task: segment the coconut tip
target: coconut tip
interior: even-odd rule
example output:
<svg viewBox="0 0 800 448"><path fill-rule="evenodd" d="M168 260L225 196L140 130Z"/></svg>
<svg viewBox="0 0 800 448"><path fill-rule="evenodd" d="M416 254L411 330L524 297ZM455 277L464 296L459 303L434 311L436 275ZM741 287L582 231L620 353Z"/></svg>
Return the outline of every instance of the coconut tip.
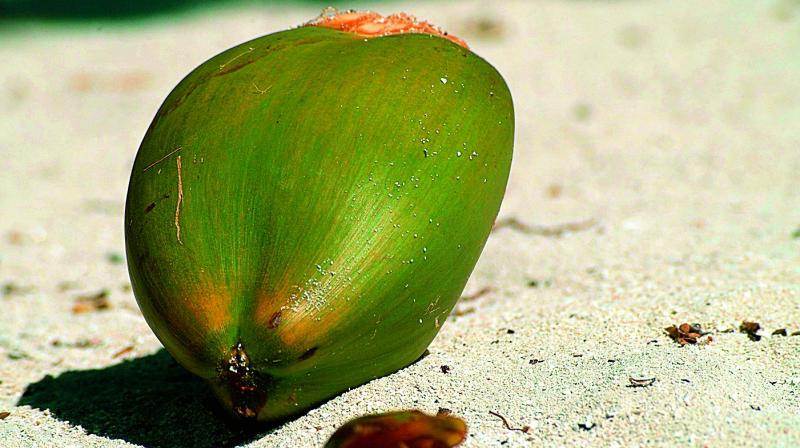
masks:
<svg viewBox="0 0 800 448"><path fill-rule="evenodd" d="M463 40L426 21L420 21L415 16L404 13L397 13L386 16L370 11L358 11L352 10L340 11L333 7L329 7L324 9L318 17L308 22L303 26L315 26L334 29L355 34L369 38L400 34L406 34L410 33L434 35L448 40L468 49L467 43Z"/></svg>

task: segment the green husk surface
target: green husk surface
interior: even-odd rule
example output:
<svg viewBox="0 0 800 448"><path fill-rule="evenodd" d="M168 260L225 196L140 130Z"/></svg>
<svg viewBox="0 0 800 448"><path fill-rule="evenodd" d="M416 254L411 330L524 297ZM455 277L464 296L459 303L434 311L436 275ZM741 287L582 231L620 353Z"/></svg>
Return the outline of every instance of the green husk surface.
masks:
<svg viewBox="0 0 800 448"><path fill-rule="evenodd" d="M261 37L221 53L195 69L170 93L148 130L136 157L127 197L125 226L128 261L135 295L146 320L168 351L187 369L207 380L223 403L239 416L265 421L292 415L347 389L407 366L422 354L450 313L479 257L501 203L510 167L514 130L513 106L507 86L496 70L472 52L440 37L408 33L369 39L332 29L304 27Z"/></svg>

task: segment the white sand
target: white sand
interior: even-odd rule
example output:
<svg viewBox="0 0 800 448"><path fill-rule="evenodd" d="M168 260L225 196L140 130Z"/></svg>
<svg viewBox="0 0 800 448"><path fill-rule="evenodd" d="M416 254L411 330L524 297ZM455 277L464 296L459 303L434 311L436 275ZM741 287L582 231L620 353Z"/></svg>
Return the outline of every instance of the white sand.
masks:
<svg viewBox="0 0 800 448"><path fill-rule="evenodd" d="M598 225L556 238L503 229L492 235L465 294L491 286L492 292L457 308L475 312L450 319L430 348L430 355L411 367L347 393L270 432L246 439L255 447L319 447L339 424L360 414L400 408L451 409L471 426L467 447L518 446L800 446L800 336L769 336L776 329L800 330L800 238L791 237L800 224L800 8L796 2L690 1L608 2L514 1L381 5L380 12L407 9L466 39L505 75L515 97L518 130L512 178L501 215L539 226L594 219ZM225 446L237 432L221 423L203 388L169 362L157 341L137 311L123 264L109 263L107 253L123 251L122 211L130 167L141 137L165 95L184 74L211 55L247 39L298 24L317 12L283 7L209 12L147 22L135 27L104 23L97 26L6 29L0 37L0 282L18 288L0 299L0 409L12 413L0 423L0 446ZM663 326L695 321L714 331L711 345L680 347L664 333ZM70 311L76 295L109 290L110 310L76 315ZM498 38L481 37L472 23L483 14L505 30ZM764 338L756 343L734 329L744 320L760 321ZM509 431L489 411L501 412L513 426L530 426L530 432ZM631 376L657 378L650 387L627 388ZM16 406L27 387L33 384L25 405ZM114 359L113 355L129 345L134 349Z"/></svg>

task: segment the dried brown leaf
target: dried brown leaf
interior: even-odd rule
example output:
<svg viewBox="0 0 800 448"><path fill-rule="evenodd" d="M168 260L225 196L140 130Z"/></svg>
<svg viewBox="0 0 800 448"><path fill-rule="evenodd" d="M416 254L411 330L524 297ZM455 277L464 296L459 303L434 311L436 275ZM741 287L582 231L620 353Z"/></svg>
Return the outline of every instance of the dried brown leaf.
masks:
<svg viewBox="0 0 800 448"><path fill-rule="evenodd" d="M708 332L704 332L699 324L692 324L684 323L677 326L674 325L664 328L671 338L683 346L687 344L696 344L699 338L709 333Z"/></svg>
<svg viewBox="0 0 800 448"><path fill-rule="evenodd" d="M419 411L411 410L364 416L347 422L334 433L326 444L324 448L366 448L389 447L418 448L449 448L457 446L465 440L467 433L467 427L463 420L451 415L430 416Z"/></svg>

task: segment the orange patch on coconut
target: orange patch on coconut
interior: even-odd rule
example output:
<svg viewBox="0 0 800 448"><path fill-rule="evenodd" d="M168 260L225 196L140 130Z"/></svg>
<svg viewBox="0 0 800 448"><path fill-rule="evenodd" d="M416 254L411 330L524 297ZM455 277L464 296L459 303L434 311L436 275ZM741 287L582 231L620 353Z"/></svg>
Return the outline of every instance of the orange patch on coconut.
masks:
<svg viewBox="0 0 800 448"><path fill-rule="evenodd" d="M270 291L268 292L262 291L256 294L256 303L253 315L254 319L261 327L272 330L277 329L282 323L285 314L283 309L286 303L286 298L289 297L289 293L285 288L278 291Z"/></svg>
<svg viewBox="0 0 800 448"><path fill-rule="evenodd" d="M281 341L286 345L291 347L308 346L312 346L317 345L317 341L326 338L332 329L341 322L344 313L333 311L329 311L324 313L296 312L289 310L284 310L282 316L282 323L276 330Z"/></svg>
<svg viewBox="0 0 800 448"><path fill-rule="evenodd" d="M254 315L256 322L267 331L274 331L281 341L288 346L305 345L313 345L321 337L325 337L334 326L339 324L349 307L338 302L335 292L329 289L324 292L316 291L309 287L292 286L258 294ZM317 293L326 294L324 305L309 303L309 296Z"/></svg>
<svg viewBox="0 0 800 448"><path fill-rule="evenodd" d="M186 308L192 315L195 319L197 323L207 329L215 332L223 330L227 325L231 323L231 314L230 310L231 298L229 293L220 287L213 284L210 280L205 279L200 282L201 287L190 295L185 302Z"/></svg>
<svg viewBox="0 0 800 448"><path fill-rule="evenodd" d="M434 35L451 41L467 49L468 47L465 41L456 37L425 21L419 21L413 16L403 13L393 14L385 17L375 12L361 12L353 11L339 12L335 10L325 11L320 17L306 24L306 26L318 26L357 34L366 37L376 37L399 34L413 33Z"/></svg>

